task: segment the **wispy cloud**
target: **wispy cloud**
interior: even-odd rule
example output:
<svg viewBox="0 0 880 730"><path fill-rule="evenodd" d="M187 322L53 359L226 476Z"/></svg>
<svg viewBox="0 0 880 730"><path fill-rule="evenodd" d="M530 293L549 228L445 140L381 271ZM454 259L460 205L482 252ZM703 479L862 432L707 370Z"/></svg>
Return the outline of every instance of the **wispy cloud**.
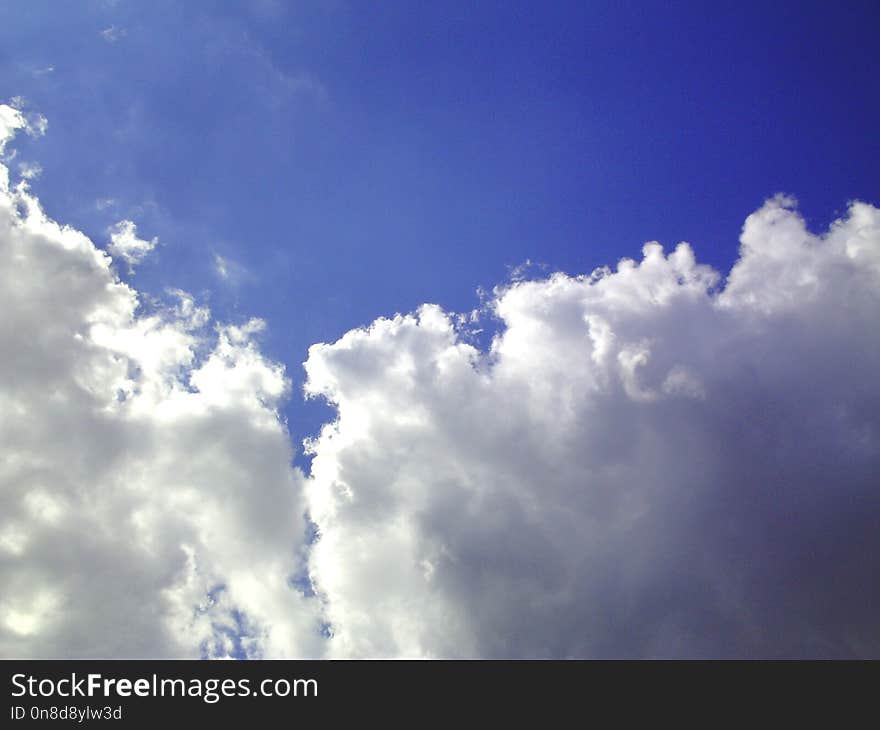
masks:
<svg viewBox="0 0 880 730"><path fill-rule="evenodd" d="M107 42L114 43L124 38L127 34L127 29L120 26L112 25L100 31L100 34Z"/></svg>
<svg viewBox="0 0 880 730"><path fill-rule="evenodd" d="M22 162L18 164L19 175L26 180L32 180L37 178L42 174L43 170L42 166L38 163L30 162Z"/></svg>
<svg viewBox="0 0 880 730"><path fill-rule="evenodd" d="M217 277L226 284L233 287L237 287L252 277L251 273L246 267L229 257L214 253L214 271Z"/></svg>
<svg viewBox="0 0 880 730"><path fill-rule="evenodd" d="M261 76L267 81L266 90L272 101L279 102L298 96L307 96L320 103L326 102L329 97L328 89L314 73L304 69L288 70L281 67L273 58L268 50L248 33L243 33L235 43L230 42L230 47L236 47L256 63Z"/></svg>

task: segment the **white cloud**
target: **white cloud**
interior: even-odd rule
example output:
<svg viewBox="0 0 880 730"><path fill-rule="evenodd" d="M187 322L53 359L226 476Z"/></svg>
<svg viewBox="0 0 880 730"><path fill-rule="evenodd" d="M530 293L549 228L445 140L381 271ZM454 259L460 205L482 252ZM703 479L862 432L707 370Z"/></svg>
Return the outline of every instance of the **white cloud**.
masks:
<svg viewBox="0 0 880 730"><path fill-rule="evenodd" d="M14 105L0 104L0 153L4 152L5 146L13 137L18 130L22 130L30 136L36 138L44 135L48 128L48 120L42 115L35 113L27 113L22 109L26 102L20 96L13 99Z"/></svg>
<svg viewBox="0 0 880 730"><path fill-rule="evenodd" d="M339 415L310 446L315 456L307 503L320 534L309 567L333 631L330 651L340 656L880 656L880 493L876 476L880 471L880 210L859 202L822 237L809 233L790 200L776 197L745 221L740 258L723 289L718 273L697 263L686 243L666 255L658 244L645 245L642 258L580 278L557 274L541 281L519 281L496 291L493 307L503 327L487 354L473 348L448 314L434 305L348 333L335 343L310 348L307 391L335 403Z"/></svg>
<svg viewBox="0 0 880 730"><path fill-rule="evenodd" d="M153 250L158 243L158 238L155 237L149 240L137 238L137 226L131 220L122 220L108 230L111 240L108 249L113 256L124 259L128 263L130 272L134 265L141 262L149 252Z"/></svg>
<svg viewBox="0 0 880 730"><path fill-rule="evenodd" d="M237 261L228 256L225 256L215 253L213 271L217 278L227 286L236 289L241 286L248 283L253 283L255 279L254 273Z"/></svg>
<svg viewBox="0 0 880 730"><path fill-rule="evenodd" d="M215 271L218 277L224 280L228 280L230 276L229 264L226 258L218 254L215 254Z"/></svg>
<svg viewBox="0 0 880 730"><path fill-rule="evenodd" d="M23 129L30 136L36 138L40 137L46 134L48 127L48 120L43 116L39 114L25 114L23 117L25 121Z"/></svg>
<svg viewBox="0 0 880 730"><path fill-rule="evenodd" d="M100 34L104 40L111 43L115 43L123 38L127 35L127 29L116 25L112 25L100 31Z"/></svg>
<svg viewBox="0 0 880 730"><path fill-rule="evenodd" d="M740 259L725 282L683 243L670 253L647 243L642 258L584 276L515 281L495 291L484 310L460 317L430 305L309 349L307 391L335 403L339 415L310 446L315 456L310 480L291 466L290 438L276 411L290 389L283 367L262 355L256 342L264 322L211 326L210 313L184 291L170 291L171 301L145 314L134 289L117 279L108 256L81 233L48 219L24 182L12 188L7 167L0 169L0 413L0 656L223 656L240 649L257 656L879 656L880 503L876 475L880 470L880 209L858 202L821 237L808 232L791 199L774 198L745 221ZM130 263L155 245L123 220L111 248ZM0 153L16 131L35 127L21 111L0 105ZM478 351L468 330L492 314L501 326L489 352ZM319 596L307 598L295 585L307 569ZM303 517L307 509L320 535L309 551ZM323 620L333 628L330 641L319 633Z"/></svg>
<svg viewBox="0 0 880 730"><path fill-rule="evenodd" d="M206 330L210 314L184 292L174 292L176 302L147 315L138 308L138 293L115 277L108 257L82 233L49 220L24 185L10 188L7 168L0 166L0 331L0 581L0 657L222 656L239 647L253 655L318 655L322 647L317 608L290 581L301 572L304 534L301 473L292 467L290 439L275 410L289 387L282 367L264 358L255 341L261 322ZM0 105L0 146L27 123L19 112Z"/></svg>
<svg viewBox="0 0 880 730"><path fill-rule="evenodd" d="M25 180L33 180L39 177L43 171L42 167L37 163L23 162L18 165L20 177Z"/></svg>
<svg viewBox="0 0 880 730"><path fill-rule="evenodd" d="M5 104L0 104L0 152L4 151L5 146L14 135L16 131L24 126L24 121L21 112L17 109Z"/></svg>

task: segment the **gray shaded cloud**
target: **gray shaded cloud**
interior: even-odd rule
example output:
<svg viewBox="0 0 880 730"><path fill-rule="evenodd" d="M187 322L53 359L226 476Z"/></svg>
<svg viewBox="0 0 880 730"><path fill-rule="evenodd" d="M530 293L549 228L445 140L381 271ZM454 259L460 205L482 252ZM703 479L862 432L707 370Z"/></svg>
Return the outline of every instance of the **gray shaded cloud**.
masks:
<svg viewBox="0 0 880 730"><path fill-rule="evenodd" d="M518 281L496 290L492 306L502 326L488 354L471 347L452 316L429 304L412 315L383 319L309 351L307 391L334 404L339 415L310 446L315 458L307 503L321 535L311 554L311 574L333 629L331 652L343 656L610 657L824 657L880 655L880 492L876 475L880 472L880 210L858 202L822 236L809 233L791 201L780 196L749 217L743 229L741 257L724 283L716 271L698 264L686 243L667 255L658 244L646 244L641 262L628 260L581 278L557 274L539 281Z"/></svg>

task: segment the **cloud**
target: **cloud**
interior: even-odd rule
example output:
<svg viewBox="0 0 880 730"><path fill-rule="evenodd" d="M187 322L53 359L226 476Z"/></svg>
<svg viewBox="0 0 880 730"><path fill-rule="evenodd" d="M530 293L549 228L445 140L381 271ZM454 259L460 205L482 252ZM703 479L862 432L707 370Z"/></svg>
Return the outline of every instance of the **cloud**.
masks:
<svg viewBox="0 0 880 730"><path fill-rule="evenodd" d="M144 296L116 277L110 257L80 232L48 219L24 181L11 186L8 168L0 167L0 391L0 657L212 656L721 657L880 656L880 499L876 476L880 469L880 209L858 201L821 236L808 231L791 198L772 198L744 223L740 258L727 277L698 262L687 243L668 252L649 242L640 257L589 274L528 279L524 270L493 292L479 312L460 317L432 305L346 333L335 343L313 345L305 362L308 395L328 399L338 414L308 446L314 458L309 478L292 466L291 439L277 412L291 388L283 367L260 353L261 320L222 325L188 293L172 289L166 302L141 307ZM131 263L155 245L123 220L109 250ZM0 154L16 132L36 128L23 111L0 105ZM487 351L476 348L473 327L495 317L498 332Z"/></svg>
<svg viewBox="0 0 880 730"><path fill-rule="evenodd" d="M23 162L18 165L20 178L27 180L33 180L39 177L43 171L42 166L37 163Z"/></svg>
<svg viewBox="0 0 880 730"><path fill-rule="evenodd" d="M303 474L291 467L292 448L276 408L290 388L282 366L263 357L256 342L262 322L211 326L210 314L185 292L174 292L171 301L146 313L139 305L139 293L116 278L109 257L81 233L48 218L24 185L10 188L8 170L0 165L0 323L0 453L0 657L105 657L318 655L321 651L320 616L293 580L304 572ZM0 147L26 124L20 112L0 105Z"/></svg>
<svg viewBox="0 0 880 730"><path fill-rule="evenodd" d="M281 104L295 98L310 98L318 104L326 103L330 97L327 87L316 75L306 70L287 70L278 65L266 48L250 35L236 32L232 38L221 36L215 39L220 46L226 48L228 52L240 56L255 66L254 87L273 105Z"/></svg>
<svg viewBox="0 0 880 730"><path fill-rule="evenodd" d="M104 40L110 43L114 43L126 37L127 33L127 28L112 25L100 31L100 34Z"/></svg>
<svg viewBox="0 0 880 730"><path fill-rule="evenodd" d="M225 280L229 279L230 274L227 262L225 258L218 254L215 254L215 271L221 279Z"/></svg>
<svg viewBox="0 0 880 730"><path fill-rule="evenodd" d="M122 220L109 229L111 241L107 249L115 256L121 258L128 263L130 271L145 258L147 254L155 248L159 239L155 237L150 240L137 238L137 227L131 220Z"/></svg>
<svg viewBox="0 0 880 730"><path fill-rule="evenodd" d="M48 120L41 114L24 112L26 101L21 97L14 97L11 105L0 104L0 155L4 152L5 146L14 136L19 129L34 138L38 138L46 134L48 127Z"/></svg>
<svg viewBox="0 0 880 730"><path fill-rule="evenodd" d="M340 656L591 657L880 657L880 488L880 327L880 209L858 202L822 236L809 233L790 198L770 200L744 223L741 256L725 282L683 243L667 254L657 243L646 244L640 261L622 260L615 270L510 283L496 290L491 306L501 330L486 353L474 348L455 317L432 305L349 332L333 344L314 345L309 351L307 392L333 403L339 416L310 445L314 460L306 499L319 536L310 556L310 572L332 631L331 653Z"/></svg>
<svg viewBox="0 0 880 730"><path fill-rule="evenodd" d="M253 279L253 274L241 264L227 256L223 256L216 253L214 255L214 273L220 280L232 287L236 287L245 282Z"/></svg>

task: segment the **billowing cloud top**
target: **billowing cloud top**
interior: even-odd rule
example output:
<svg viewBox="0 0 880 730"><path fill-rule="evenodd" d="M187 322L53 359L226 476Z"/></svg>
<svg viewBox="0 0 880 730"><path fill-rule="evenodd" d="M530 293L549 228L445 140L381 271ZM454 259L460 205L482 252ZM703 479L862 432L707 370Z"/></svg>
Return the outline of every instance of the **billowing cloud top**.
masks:
<svg viewBox="0 0 880 730"><path fill-rule="evenodd" d="M181 291L176 304L149 316L139 313L137 293L114 276L109 257L82 234L48 219L24 186L11 187L5 166L0 177L0 317L0 449L0 656L224 656L237 650L260 656L320 653L317 612L292 585L303 540L302 475L290 467L291 445L274 409L288 386L282 367L263 358L252 339L262 323L219 327L212 336L205 329L209 314ZM0 106L5 138L24 121L12 110Z"/></svg>
<svg viewBox="0 0 880 730"><path fill-rule="evenodd" d="M822 236L808 232L791 199L775 197L745 221L740 258L725 281L681 243L672 253L647 243L641 259L579 277L561 275L499 287L482 317L495 317L499 331L487 353L473 346L466 321L430 304L309 349L306 392L334 404L339 417L307 445L315 457L308 478L290 466L291 441L275 410L290 389L283 368L262 356L254 339L263 323L208 328L211 315L184 292L158 313L141 312L136 291L115 276L109 257L82 234L48 219L25 184L14 185L0 166L0 406L0 656L465 656L469 657L668 656L880 656L880 496L876 476L880 468L880 209L858 202ZM0 105L0 146L26 124L20 113ZM306 516L318 527L314 543L304 529ZM308 573L315 593L299 588Z"/></svg>
<svg viewBox="0 0 880 730"><path fill-rule="evenodd" d="M336 404L339 417L312 446L315 456L307 500L321 536L311 555L311 572L335 630L331 650L340 655L535 657L877 656L880 652L880 530L880 385L880 210L859 202L823 237L811 235L787 198L774 198L745 222L742 254L722 290L719 274L697 263L688 244L667 255L655 242L644 246L643 257L581 278L559 274L498 289L493 306L502 328L488 353L478 352L456 328L454 319L434 306L350 332L333 345L316 345L309 351L307 390Z"/></svg>

